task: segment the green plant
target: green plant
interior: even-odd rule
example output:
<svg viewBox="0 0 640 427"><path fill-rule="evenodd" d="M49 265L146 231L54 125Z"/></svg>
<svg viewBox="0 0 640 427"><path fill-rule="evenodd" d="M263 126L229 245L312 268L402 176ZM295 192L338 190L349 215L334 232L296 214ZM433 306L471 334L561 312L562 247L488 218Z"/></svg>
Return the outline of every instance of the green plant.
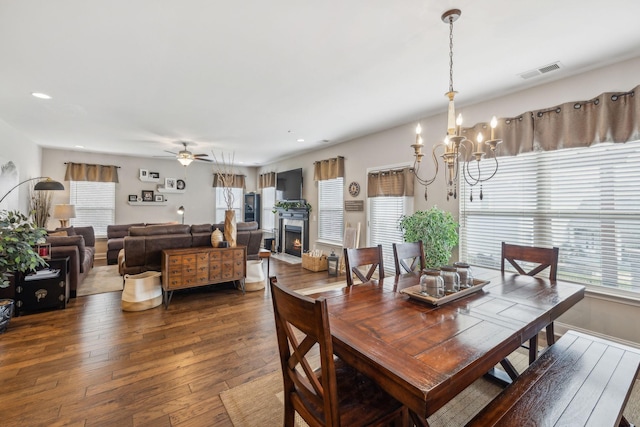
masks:
<svg viewBox="0 0 640 427"><path fill-rule="evenodd" d="M277 201L274 205L273 213L276 213L278 208L287 211L291 208L306 208L310 213L312 210L312 205L307 202L295 201L289 202L291 201Z"/></svg>
<svg viewBox="0 0 640 427"><path fill-rule="evenodd" d="M5 287L9 286L9 275L15 272L27 272L33 270L37 267L46 265L46 262L40 257L35 249L36 244L43 239L46 233L46 229L37 227L30 221L28 217L17 211L8 211L4 210L0 212L0 287Z"/></svg>
<svg viewBox="0 0 640 427"><path fill-rule="evenodd" d="M409 242L415 242L422 239L425 253L426 265L429 268L437 268L448 263L451 257L451 253L454 247L458 245L458 224L450 213L434 207L426 211L418 211L411 215L402 216L399 222L399 226L403 232L404 241Z"/></svg>

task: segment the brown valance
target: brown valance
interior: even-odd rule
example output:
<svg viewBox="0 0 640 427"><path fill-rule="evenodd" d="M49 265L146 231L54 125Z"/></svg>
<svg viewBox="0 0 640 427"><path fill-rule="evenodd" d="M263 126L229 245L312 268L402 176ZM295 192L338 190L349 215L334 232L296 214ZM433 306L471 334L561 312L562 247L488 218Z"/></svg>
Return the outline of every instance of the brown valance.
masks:
<svg viewBox="0 0 640 427"><path fill-rule="evenodd" d="M497 147L496 156L507 156L534 151L549 151L567 148L585 147L604 142L621 143L640 139L640 98L638 94L640 85L627 92L606 92L590 100L569 102L544 109L526 112L516 117L498 119L498 125L495 131L495 138L504 141ZM477 132L482 131L485 141L490 138L490 129L487 123L478 123L472 127L463 129L464 136L475 143ZM485 152L489 151L485 146Z"/></svg>
<svg viewBox="0 0 640 427"><path fill-rule="evenodd" d="M340 177L344 177L344 157L338 156L339 157L314 162L314 180L316 181L334 179Z"/></svg>
<svg viewBox="0 0 640 427"><path fill-rule="evenodd" d="M241 188L245 189L246 188L245 183L245 177L244 175L240 175L234 174L233 177L233 181L231 185L232 188ZM224 186L221 179L219 179L219 175L214 173L213 178L213 187L224 187Z"/></svg>
<svg viewBox="0 0 640 427"><path fill-rule="evenodd" d="M261 174L259 176L259 182L258 187L259 189L271 187L275 187L276 185L276 176L275 172L267 172L269 173Z"/></svg>
<svg viewBox="0 0 640 427"><path fill-rule="evenodd" d="M117 166L109 165L86 164L82 163L73 163L69 162L66 169L65 178L66 181L80 181L103 182L111 182L118 183Z"/></svg>
<svg viewBox="0 0 640 427"><path fill-rule="evenodd" d="M368 197L389 197L393 196L398 197L404 196L411 197L414 193L414 176L411 168L403 168L394 170L378 171L372 172L368 174Z"/></svg>

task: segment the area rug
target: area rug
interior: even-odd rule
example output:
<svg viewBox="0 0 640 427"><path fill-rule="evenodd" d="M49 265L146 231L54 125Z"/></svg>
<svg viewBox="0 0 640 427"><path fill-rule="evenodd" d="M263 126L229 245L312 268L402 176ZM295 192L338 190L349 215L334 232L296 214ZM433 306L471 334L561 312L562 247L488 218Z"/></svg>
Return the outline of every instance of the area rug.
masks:
<svg viewBox="0 0 640 427"><path fill-rule="evenodd" d="M108 292L122 291L123 287L123 278L118 273L118 265L110 265L108 266L98 266L93 268L79 286L77 290L77 296L84 296Z"/></svg>

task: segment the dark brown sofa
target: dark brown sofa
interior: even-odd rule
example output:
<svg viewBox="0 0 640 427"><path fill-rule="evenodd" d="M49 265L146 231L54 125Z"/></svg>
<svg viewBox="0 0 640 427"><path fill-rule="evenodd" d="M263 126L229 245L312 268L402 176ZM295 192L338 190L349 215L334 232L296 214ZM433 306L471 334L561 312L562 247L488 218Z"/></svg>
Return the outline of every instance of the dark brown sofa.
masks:
<svg viewBox="0 0 640 427"><path fill-rule="evenodd" d="M147 271L161 271L161 250L194 247L211 247L211 232L219 227L223 231L224 226L220 224L213 225L209 224L195 225L170 224L166 225L133 226L129 228L129 235L124 238L124 262L121 270L121 274L137 274ZM260 249L262 236L262 230L258 229L257 222L237 223L237 245L247 246L247 259L258 259L258 253Z"/></svg>
<svg viewBox="0 0 640 427"><path fill-rule="evenodd" d="M69 282L70 296L75 298L78 287L93 268L95 255L95 234L92 226L84 227L70 227L62 229L56 229L53 233L65 233L68 235L48 235L46 238L47 243L51 244L51 258L59 258L70 257L69 272Z"/></svg>
<svg viewBox="0 0 640 427"><path fill-rule="evenodd" d="M132 226L144 226L144 223L135 223L131 224L107 225L107 252L106 256L108 265L112 265L117 264L118 254L124 247L124 237L129 234L129 228Z"/></svg>

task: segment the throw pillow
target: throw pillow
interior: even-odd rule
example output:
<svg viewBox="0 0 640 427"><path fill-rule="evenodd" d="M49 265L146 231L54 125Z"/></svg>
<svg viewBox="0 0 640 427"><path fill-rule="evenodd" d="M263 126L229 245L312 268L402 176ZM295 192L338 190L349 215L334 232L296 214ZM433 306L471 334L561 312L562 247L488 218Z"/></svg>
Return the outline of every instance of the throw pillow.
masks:
<svg viewBox="0 0 640 427"><path fill-rule="evenodd" d="M68 235L67 231L62 230L60 231L56 231L48 232L48 236L68 236Z"/></svg>

